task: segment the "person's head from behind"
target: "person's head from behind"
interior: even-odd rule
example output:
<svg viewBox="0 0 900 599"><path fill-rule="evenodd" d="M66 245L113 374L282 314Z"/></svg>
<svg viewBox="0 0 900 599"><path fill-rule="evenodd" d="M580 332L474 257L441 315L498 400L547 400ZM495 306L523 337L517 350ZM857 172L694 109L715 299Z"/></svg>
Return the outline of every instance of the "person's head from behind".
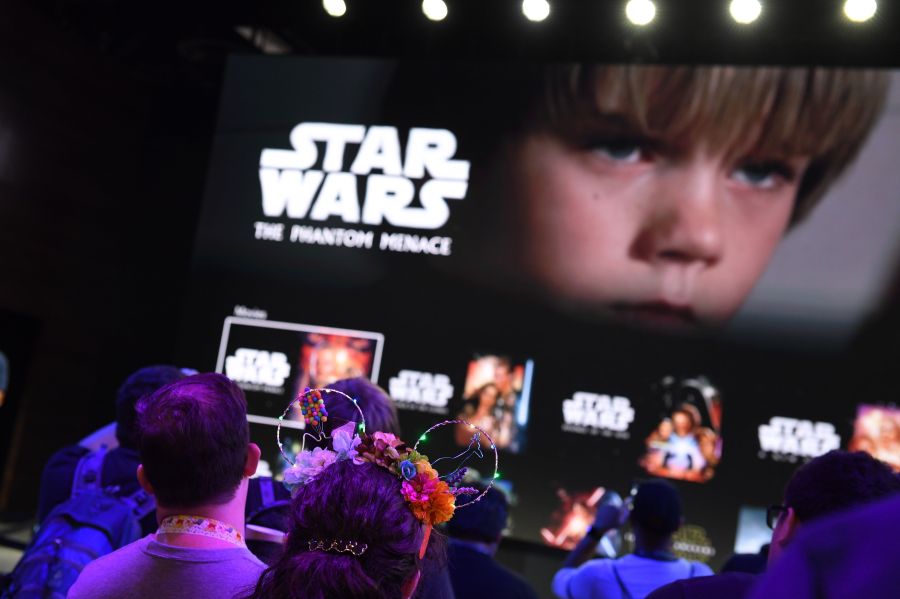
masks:
<svg viewBox="0 0 900 599"><path fill-rule="evenodd" d="M849 452L835 450L818 457L800 467L793 475L785 487L783 506L773 506L777 513L772 513L774 529L768 560L770 564L777 560L800 528L814 520L830 514L900 492L900 477L886 464L863 452Z"/></svg>
<svg viewBox="0 0 900 599"><path fill-rule="evenodd" d="M453 538L483 546L493 554L497 549L502 538L502 534L508 524L509 506L505 494L496 488L491 488L478 502L472 502L477 495L466 495L461 497L458 502L457 509L452 519L447 523L446 528L448 535ZM483 487L475 486L479 493L483 491Z"/></svg>
<svg viewBox="0 0 900 599"><path fill-rule="evenodd" d="M299 488L291 503L289 534L283 552L276 562L264 573L251 597L259 599L404 599L415 593L420 565L418 555L424 536L423 524L414 516L401 491L401 480L384 468L372 463L354 464L352 460L343 460L327 466L327 474L318 476ZM361 554L330 548L333 540L342 542L355 541L359 547L366 546ZM426 560L438 549L436 535L432 533ZM325 547L310 542L324 541Z"/></svg>
<svg viewBox="0 0 900 599"><path fill-rule="evenodd" d="M682 504L678 493L674 486L663 480L650 480L639 483L633 498L629 517L635 536L637 549L650 551L669 549L672 535L682 526Z"/></svg>
<svg viewBox="0 0 900 599"><path fill-rule="evenodd" d="M174 366L166 365L158 365L141 368L130 375L119 387L116 398L116 437L120 446L133 449L137 448L136 411L136 404L141 398L154 392L162 387L185 377L184 371Z"/></svg>
<svg viewBox="0 0 900 599"><path fill-rule="evenodd" d="M491 176L505 189L517 209L506 214L522 214L513 245L529 277L552 298L637 322L679 325L724 321L738 309L763 271L786 230L807 216L830 186L854 159L883 108L888 79L884 72L838 69L567 65L549 68L530 99L533 108L509 139Z"/></svg>
<svg viewBox="0 0 900 599"><path fill-rule="evenodd" d="M396 406L385 390L363 376L339 380L326 386L341 392L356 400L359 407L365 418L367 430L387 432L400 435L400 427ZM325 405L330 417L338 427L347 422L358 422L360 418L359 413L354 406L343 397L324 393Z"/></svg>
<svg viewBox="0 0 900 599"><path fill-rule="evenodd" d="M240 388L223 374L206 373L187 377L170 384L139 400L137 406L138 447L141 461L137 478L156 496L159 506L167 508L187 508L228 503L234 499L247 478L255 472L260 456L259 448L249 442L246 399Z"/></svg>

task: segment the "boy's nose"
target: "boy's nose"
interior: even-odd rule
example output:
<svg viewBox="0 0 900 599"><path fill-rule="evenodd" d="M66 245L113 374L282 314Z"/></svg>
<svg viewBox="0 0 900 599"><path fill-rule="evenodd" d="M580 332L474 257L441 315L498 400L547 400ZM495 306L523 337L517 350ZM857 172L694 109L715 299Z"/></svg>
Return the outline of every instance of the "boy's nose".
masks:
<svg viewBox="0 0 900 599"><path fill-rule="evenodd" d="M714 169L699 164L661 177L647 208L635 247L641 259L656 263L701 263L710 266L718 262L723 252L722 191L719 187Z"/></svg>

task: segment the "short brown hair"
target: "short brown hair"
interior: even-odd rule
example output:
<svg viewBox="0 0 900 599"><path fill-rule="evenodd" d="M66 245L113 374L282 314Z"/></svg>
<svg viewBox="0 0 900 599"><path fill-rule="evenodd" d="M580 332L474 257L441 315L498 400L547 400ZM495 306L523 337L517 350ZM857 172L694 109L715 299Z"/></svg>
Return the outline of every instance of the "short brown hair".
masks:
<svg viewBox="0 0 900 599"><path fill-rule="evenodd" d="M143 398L137 403L138 447L145 474L161 505L188 507L211 503L224 503L232 498L243 476L249 441L246 399L241 389L224 375L211 373L190 376L170 384Z"/></svg>
<svg viewBox="0 0 900 599"><path fill-rule="evenodd" d="M545 70L544 96L538 103L537 126L576 127L599 114L621 116L642 134L690 142L703 139L713 151L726 150L732 159L744 154L783 158L805 155L812 159L799 188L792 216L792 225L803 219L857 155L884 107L889 82L888 73L879 70L820 68L629 65L625 66L561 65Z"/></svg>

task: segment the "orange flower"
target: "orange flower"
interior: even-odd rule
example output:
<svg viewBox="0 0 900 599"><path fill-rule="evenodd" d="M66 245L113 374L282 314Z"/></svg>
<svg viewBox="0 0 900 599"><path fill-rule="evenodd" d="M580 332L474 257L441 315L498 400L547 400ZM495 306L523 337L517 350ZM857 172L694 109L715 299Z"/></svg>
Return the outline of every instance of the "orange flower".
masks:
<svg viewBox="0 0 900 599"><path fill-rule="evenodd" d="M418 473L413 479L402 484L402 492L416 518L423 522L433 525L449 521L455 511L455 498L446 482Z"/></svg>
<svg viewBox="0 0 900 599"><path fill-rule="evenodd" d="M424 460L420 460L422 461L415 462L416 469L418 474L423 474L430 478L438 478L438 473L433 468L429 462Z"/></svg>

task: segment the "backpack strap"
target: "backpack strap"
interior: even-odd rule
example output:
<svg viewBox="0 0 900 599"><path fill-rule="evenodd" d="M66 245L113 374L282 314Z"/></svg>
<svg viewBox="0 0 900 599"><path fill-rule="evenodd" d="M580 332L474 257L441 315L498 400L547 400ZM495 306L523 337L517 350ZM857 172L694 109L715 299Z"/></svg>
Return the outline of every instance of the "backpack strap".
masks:
<svg viewBox="0 0 900 599"><path fill-rule="evenodd" d="M625 585L616 567L616 563L614 560L611 564L612 570L621 592L622 599L633 599L633 597Z"/></svg>
<svg viewBox="0 0 900 599"><path fill-rule="evenodd" d="M88 491L101 490L101 477L103 465L108 449L106 445L102 445L97 450L89 453L80 459L77 465L73 479L71 495L76 496Z"/></svg>
<svg viewBox="0 0 900 599"><path fill-rule="evenodd" d="M141 488L131 494L126 496L121 496L120 499L129 505L135 518L140 521L156 509L155 498Z"/></svg>
<svg viewBox="0 0 900 599"><path fill-rule="evenodd" d="M692 561L689 562L690 566L688 577L690 579L695 577L695 569L696 563Z"/></svg>
<svg viewBox="0 0 900 599"><path fill-rule="evenodd" d="M109 450L108 446L104 444L95 451L89 453L80 459L77 465L73 481L72 496L76 496L89 491L99 491L104 490L109 493L117 496L130 507L135 518L141 520L155 510L156 506L154 498L141 488L128 496L119 496L117 487L103 488L101 482L102 468Z"/></svg>

